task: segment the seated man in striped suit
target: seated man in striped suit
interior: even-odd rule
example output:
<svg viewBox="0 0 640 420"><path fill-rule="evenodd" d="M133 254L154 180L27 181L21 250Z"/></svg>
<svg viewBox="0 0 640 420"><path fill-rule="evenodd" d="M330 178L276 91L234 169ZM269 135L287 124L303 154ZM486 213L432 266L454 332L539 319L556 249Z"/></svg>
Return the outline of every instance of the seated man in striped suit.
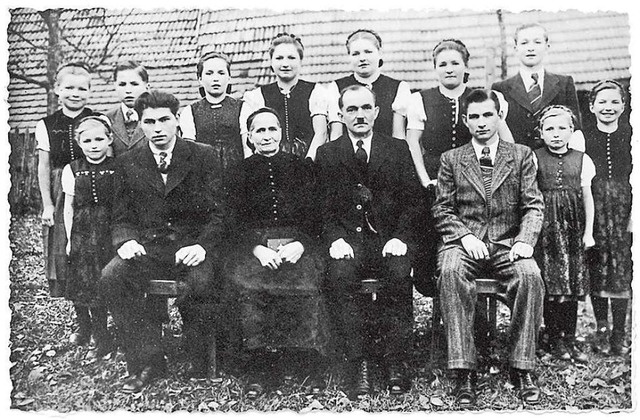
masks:
<svg viewBox="0 0 640 420"><path fill-rule="evenodd" d="M442 154L437 184L437 197L432 211L443 242L438 253L439 280L438 284L448 345L448 367L457 371L456 400L462 408L475 406L476 368L477 362L473 328L477 295L474 279L485 276L495 277L504 285L511 310L510 332L512 346L510 360L513 382L525 404L535 404L539 399L540 392L531 373L535 365L536 335L541 323L544 288L539 269L531 255L543 222L543 198L536 181L536 172L531 151L528 147L500 140L497 131L501 119L500 104L494 91L474 90L462 105L463 120L472 134L472 142Z"/></svg>

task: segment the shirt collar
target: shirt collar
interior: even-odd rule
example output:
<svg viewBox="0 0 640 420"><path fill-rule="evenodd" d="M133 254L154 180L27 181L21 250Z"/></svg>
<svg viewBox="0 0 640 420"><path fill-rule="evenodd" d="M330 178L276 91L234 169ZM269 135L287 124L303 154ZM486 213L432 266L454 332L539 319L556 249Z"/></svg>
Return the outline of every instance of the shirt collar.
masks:
<svg viewBox="0 0 640 420"><path fill-rule="evenodd" d="M363 148L368 151L370 150L373 135L373 131L370 135L364 138L356 138L352 137L351 133L348 133L351 142L354 149L355 151L357 148L357 142L360 140L364 141L363 142Z"/></svg>
<svg viewBox="0 0 640 420"><path fill-rule="evenodd" d="M519 73L522 79L525 86L526 90L530 90L529 89L533 83L533 80L531 76L534 73L538 73L538 82L542 90L544 83L544 68L540 68L537 72L534 72L524 67L520 67Z"/></svg>
<svg viewBox="0 0 640 420"><path fill-rule="evenodd" d="M162 152L166 153L168 159L172 158L171 157L177 141L176 137L176 141L169 150L161 150L156 147L150 140L148 143L149 147L154 156L157 156Z"/></svg>
<svg viewBox="0 0 640 420"><path fill-rule="evenodd" d="M479 160L482 153L483 147L489 147L490 155L492 162L495 162L498 147L500 142L499 137L494 143L489 145L481 144L476 140L472 137L471 143L474 149L475 154L477 159Z"/></svg>

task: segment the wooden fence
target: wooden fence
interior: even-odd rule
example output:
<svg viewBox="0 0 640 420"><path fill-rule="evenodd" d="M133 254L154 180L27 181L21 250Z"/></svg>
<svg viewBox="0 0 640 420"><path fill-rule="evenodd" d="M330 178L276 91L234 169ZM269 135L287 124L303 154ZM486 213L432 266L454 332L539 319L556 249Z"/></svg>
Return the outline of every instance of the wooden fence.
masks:
<svg viewBox="0 0 640 420"><path fill-rule="evenodd" d="M38 183L38 177L37 172L38 160L36 148L35 133L30 129L12 129L9 133L9 141L11 149L11 153L9 158L10 170L11 186L8 197L11 214L15 216L33 212L39 212L41 209L41 201Z"/></svg>

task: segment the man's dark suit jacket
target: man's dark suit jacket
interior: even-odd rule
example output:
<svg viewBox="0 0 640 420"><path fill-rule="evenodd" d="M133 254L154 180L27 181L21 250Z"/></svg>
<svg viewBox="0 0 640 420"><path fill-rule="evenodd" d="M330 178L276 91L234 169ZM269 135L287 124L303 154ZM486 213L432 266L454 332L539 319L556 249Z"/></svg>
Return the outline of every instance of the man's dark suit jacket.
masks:
<svg viewBox="0 0 640 420"><path fill-rule="evenodd" d="M527 94L526 88L519 73L507 79L493 84L492 89L502 93L509 105L506 121L516 143L524 144L534 149L542 146L536 131L538 115L535 114ZM580 109L574 83L571 76L555 74L545 71L540 111L550 105L563 105L569 107L577 117L576 129L580 129L581 125Z"/></svg>
<svg viewBox="0 0 640 420"><path fill-rule="evenodd" d="M203 246L207 252L207 258L215 255L223 232L222 202L223 192L217 173L221 170L213 150L210 146L177 138L168 172L166 185L164 184L149 146L135 148L117 159L115 197L112 232L113 242L116 249L129 240L135 240L144 246L148 244L160 244L167 238L178 248L196 244Z"/></svg>
<svg viewBox="0 0 640 420"><path fill-rule="evenodd" d="M147 140L139 124L139 122L134 132L131 140L129 140L125 124L125 120L120 103L118 106L105 114L111 121L113 133L113 143L112 141L113 156L119 156L131 149L138 146L147 144Z"/></svg>
<svg viewBox="0 0 640 420"><path fill-rule="evenodd" d="M358 171L351 140L347 134L318 148L316 163L319 168L319 179L323 200L323 237L327 245L340 238L344 238L347 242L361 240L368 227L363 221L363 211L369 211L369 220L383 242L396 237L408 245L416 243L414 224L414 220L422 202L422 192L408 147L405 141L374 133L366 177ZM371 193L371 199L367 204L365 186Z"/></svg>

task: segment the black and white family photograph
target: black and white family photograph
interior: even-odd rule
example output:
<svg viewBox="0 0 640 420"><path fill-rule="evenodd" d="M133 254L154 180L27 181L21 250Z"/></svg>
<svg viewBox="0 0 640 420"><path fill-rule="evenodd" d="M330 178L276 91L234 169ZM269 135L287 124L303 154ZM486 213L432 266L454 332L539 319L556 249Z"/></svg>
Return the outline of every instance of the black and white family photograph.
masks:
<svg viewBox="0 0 640 420"><path fill-rule="evenodd" d="M637 409L636 335L637 310L632 312L632 285L639 248L633 236L640 195L636 194L640 145L634 135L634 50L638 52L639 17L623 2L511 2L385 3L375 0L286 4L238 0L170 2L28 1L8 3L3 16L7 69L4 79L7 143L2 143L2 240L4 411L9 418L153 414L194 415L198 413L316 415L519 413L530 414L627 416Z"/></svg>

